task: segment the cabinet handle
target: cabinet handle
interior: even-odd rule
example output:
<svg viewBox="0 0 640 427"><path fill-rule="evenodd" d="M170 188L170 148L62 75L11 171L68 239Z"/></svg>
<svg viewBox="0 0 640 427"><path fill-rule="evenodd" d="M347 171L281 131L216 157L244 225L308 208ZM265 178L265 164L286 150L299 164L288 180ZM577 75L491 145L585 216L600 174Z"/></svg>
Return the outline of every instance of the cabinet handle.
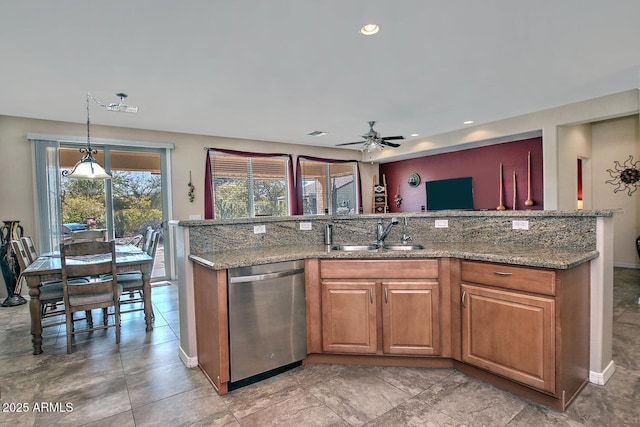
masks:
<svg viewBox="0 0 640 427"><path fill-rule="evenodd" d="M384 289L385 299L385 303L388 303L388 288L385 287Z"/></svg>
<svg viewBox="0 0 640 427"><path fill-rule="evenodd" d="M494 271L494 274L499 275L505 276L509 276L513 274L514 273L508 272Z"/></svg>
<svg viewBox="0 0 640 427"><path fill-rule="evenodd" d="M465 300L466 292L467 291L463 291L462 294L461 299L462 307L465 308L466 308Z"/></svg>

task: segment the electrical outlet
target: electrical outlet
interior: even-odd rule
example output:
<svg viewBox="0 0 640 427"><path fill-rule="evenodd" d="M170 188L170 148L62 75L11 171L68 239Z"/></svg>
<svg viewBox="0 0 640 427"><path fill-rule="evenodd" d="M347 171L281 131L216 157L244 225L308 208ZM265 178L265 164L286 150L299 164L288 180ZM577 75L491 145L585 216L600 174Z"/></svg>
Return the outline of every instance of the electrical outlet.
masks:
<svg viewBox="0 0 640 427"><path fill-rule="evenodd" d="M312 230L312 223L310 222L300 222L299 225L299 230Z"/></svg>
<svg viewBox="0 0 640 427"><path fill-rule="evenodd" d="M448 228L448 220L435 220L435 228Z"/></svg>
<svg viewBox="0 0 640 427"><path fill-rule="evenodd" d="M259 234L266 233L266 226L264 225L257 225L255 226L254 227L254 234Z"/></svg>
<svg viewBox="0 0 640 427"><path fill-rule="evenodd" d="M525 220L515 220L513 221L512 222L512 229L515 230L529 230L529 221Z"/></svg>

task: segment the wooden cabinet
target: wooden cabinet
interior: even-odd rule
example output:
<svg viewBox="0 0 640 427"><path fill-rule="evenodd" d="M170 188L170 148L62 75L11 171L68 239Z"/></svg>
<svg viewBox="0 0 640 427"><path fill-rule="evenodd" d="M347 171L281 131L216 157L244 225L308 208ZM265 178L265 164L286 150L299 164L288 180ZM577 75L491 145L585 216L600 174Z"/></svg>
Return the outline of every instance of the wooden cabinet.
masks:
<svg viewBox="0 0 640 427"><path fill-rule="evenodd" d="M555 302L552 298L527 295L486 287L468 285L463 283L461 287L462 291L462 360L466 362L539 389L551 392L555 392L555 343L554 314Z"/></svg>
<svg viewBox="0 0 640 427"><path fill-rule="evenodd" d="M229 359L227 293L227 270L212 270L199 264L193 263L195 315L198 365L221 396L228 392L228 384L230 380Z"/></svg>
<svg viewBox="0 0 640 427"><path fill-rule="evenodd" d="M377 299L375 295L376 283L371 281L358 282L350 281L322 281L322 304L323 350L331 352L352 353L375 353L377 349Z"/></svg>
<svg viewBox="0 0 640 427"><path fill-rule="evenodd" d="M324 260L320 263L322 318L322 352L370 354L378 353L412 355L438 355L440 351L440 304L437 260L364 260Z"/></svg>
<svg viewBox="0 0 640 427"><path fill-rule="evenodd" d="M382 303L383 321L383 352L390 354L417 355L440 355L440 311L439 284L435 279L430 282L426 280L410 282L406 281L382 281L383 299Z"/></svg>
<svg viewBox="0 0 640 427"><path fill-rule="evenodd" d="M460 274L461 358L463 362L536 389L558 398L557 408L564 409L588 380L589 356L589 274L588 263L569 270L550 270L461 260Z"/></svg>

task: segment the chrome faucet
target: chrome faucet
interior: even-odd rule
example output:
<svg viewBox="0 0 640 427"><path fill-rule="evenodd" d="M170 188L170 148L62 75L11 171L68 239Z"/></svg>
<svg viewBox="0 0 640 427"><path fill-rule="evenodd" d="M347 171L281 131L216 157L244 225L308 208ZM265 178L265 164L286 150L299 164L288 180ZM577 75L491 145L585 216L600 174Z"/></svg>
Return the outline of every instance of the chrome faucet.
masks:
<svg viewBox="0 0 640 427"><path fill-rule="evenodd" d="M401 243L404 245L406 245L411 238L411 236L407 235L407 231L408 219L409 218L405 217L403 219L403 226Z"/></svg>
<svg viewBox="0 0 640 427"><path fill-rule="evenodd" d="M377 226L377 242L378 246L383 246L385 238L386 238L390 231L392 226L398 224L398 220L396 217L392 217L391 221L385 228L383 224L383 220L379 219Z"/></svg>

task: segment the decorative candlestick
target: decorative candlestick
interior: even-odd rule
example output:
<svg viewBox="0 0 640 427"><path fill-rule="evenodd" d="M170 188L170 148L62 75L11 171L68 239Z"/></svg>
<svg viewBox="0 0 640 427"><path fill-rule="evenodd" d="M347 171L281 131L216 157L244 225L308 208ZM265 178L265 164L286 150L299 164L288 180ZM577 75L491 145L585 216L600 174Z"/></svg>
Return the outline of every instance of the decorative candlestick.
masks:
<svg viewBox="0 0 640 427"><path fill-rule="evenodd" d="M528 168L527 170L528 174L527 179L528 187L527 200L525 201L525 205L528 206L533 206L534 202L531 198L531 153L529 150L528 155L528 165L527 163Z"/></svg>
<svg viewBox="0 0 640 427"><path fill-rule="evenodd" d="M517 191L516 182L516 173L514 170L513 175L513 210L516 210L517 200L517 194L516 196Z"/></svg>
<svg viewBox="0 0 640 427"><path fill-rule="evenodd" d="M498 207L497 208L498 211L502 211L506 209L503 203L503 165L504 164L500 163L499 170L499 195L500 203Z"/></svg>

